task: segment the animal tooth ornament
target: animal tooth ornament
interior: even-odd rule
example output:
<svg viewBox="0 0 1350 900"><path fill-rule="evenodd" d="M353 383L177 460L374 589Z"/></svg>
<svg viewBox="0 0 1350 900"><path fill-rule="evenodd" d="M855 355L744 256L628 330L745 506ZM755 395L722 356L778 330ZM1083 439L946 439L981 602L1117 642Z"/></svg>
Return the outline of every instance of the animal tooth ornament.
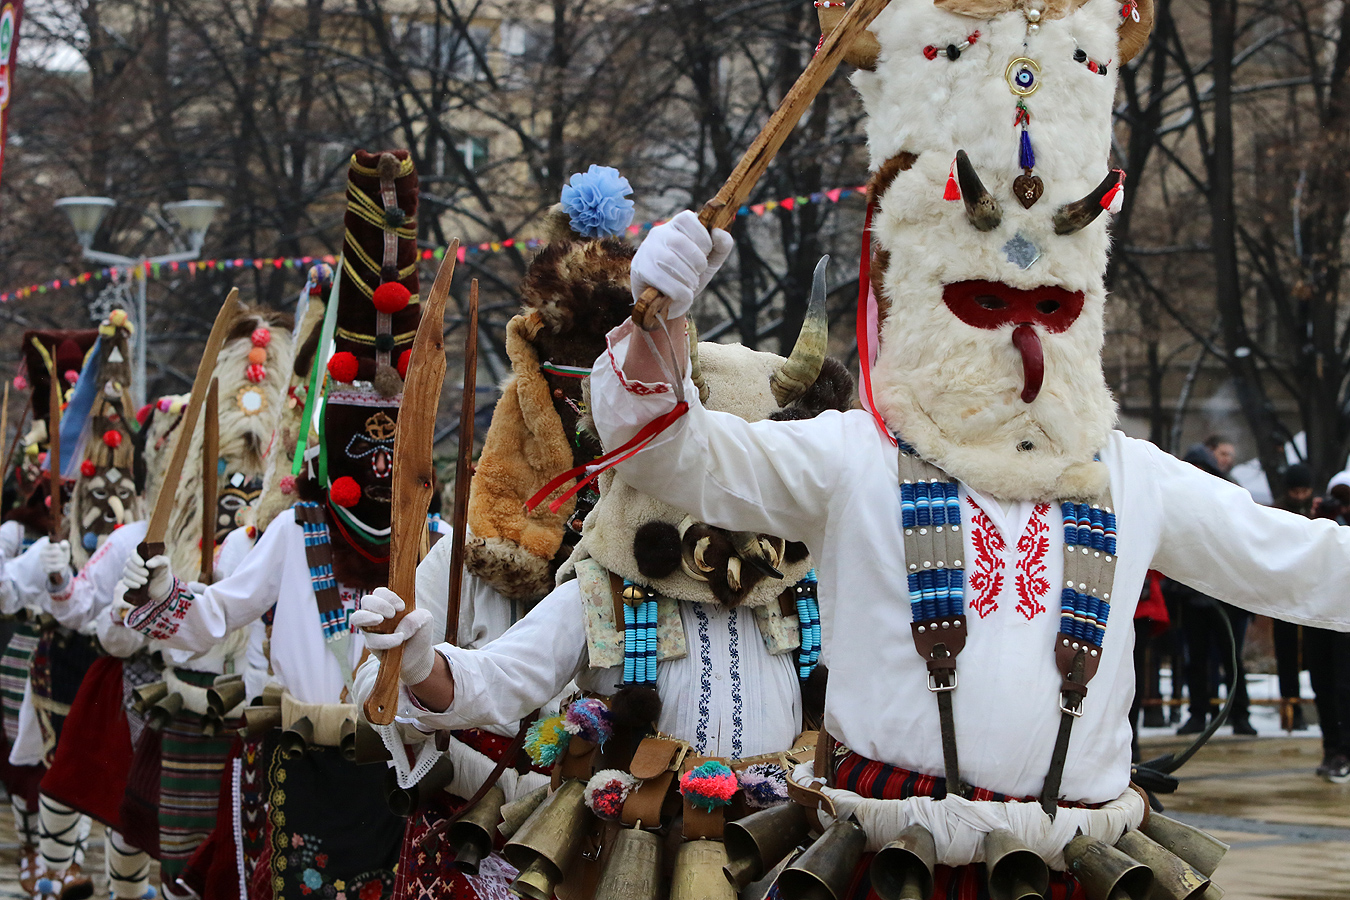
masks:
<svg viewBox="0 0 1350 900"><path fill-rule="evenodd" d="M876 327L868 337L873 366L863 385L864 400L927 460L973 487L1009 499L1097 495L1105 485L1105 468L1093 460L1115 422L1116 410L1101 368L1108 218L1100 213L1120 203L1122 174L1110 170L1111 115L1117 68L1141 49L1152 21L1152 2L1104 0L940 0L936 2L893 2L872 23L873 64L851 78L864 102L870 158L868 264L870 293L860 314Z"/></svg>

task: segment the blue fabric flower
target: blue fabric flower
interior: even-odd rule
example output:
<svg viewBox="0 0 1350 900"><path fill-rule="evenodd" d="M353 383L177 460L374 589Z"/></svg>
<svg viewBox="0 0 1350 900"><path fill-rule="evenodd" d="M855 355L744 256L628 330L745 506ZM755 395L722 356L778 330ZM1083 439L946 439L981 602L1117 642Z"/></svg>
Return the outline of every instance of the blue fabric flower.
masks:
<svg viewBox="0 0 1350 900"><path fill-rule="evenodd" d="M634 217L634 202L625 198L633 192L630 183L614 168L592 164L587 172L573 174L561 193L561 204L569 216L572 230L587 237L596 238L621 235Z"/></svg>
<svg viewBox="0 0 1350 900"><path fill-rule="evenodd" d="M312 890L318 890L323 884L323 879L321 874L314 868L306 868L303 873L302 877L304 884Z"/></svg>

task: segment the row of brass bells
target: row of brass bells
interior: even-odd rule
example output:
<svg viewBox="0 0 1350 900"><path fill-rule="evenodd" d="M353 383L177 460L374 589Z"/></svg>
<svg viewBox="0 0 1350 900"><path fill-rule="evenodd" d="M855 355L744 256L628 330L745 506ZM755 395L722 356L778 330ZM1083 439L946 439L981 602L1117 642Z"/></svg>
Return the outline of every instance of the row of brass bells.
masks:
<svg viewBox="0 0 1350 900"><path fill-rule="evenodd" d="M452 761L446 755L441 754L428 772L416 783L406 788L398 787L394 768L388 768L386 798L389 808L395 815L406 818L423 809L450 784L454 777L455 769Z"/></svg>
<svg viewBox="0 0 1350 900"><path fill-rule="evenodd" d="M656 834L636 828L623 828L616 837L600 874L597 890L591 900L658 900L660 888L661 840Z"/></svg>
<svg viewBox="0 0 1350 900"><path fill-rule="evenodd" d="M207 699L208 711L218 719L223 719L227 713L234 709L246 699L246 688L242 678L236 678L231 680L218 683L207 689Z"/></svg>
<svg viewBox="0 0 1350 900"><path fill-rule="evenodd" d="M841 900L845 896L857 865L865 849L866 835L862 827L852 820L839 819L833 824L805 851L782 872L777 883L780 896L785 900Z"/></svg>
<svg viewBox="0 0 1350 900"><path fill-rule="evenodd" d="M935 842L930 831L922 825L911 825L902 831L897 839L884 846L875 856L869 870L873 888L883 900L928 900L933 889L936 854Z"/></svg>
<svg viewBox="0 0 1350 900"><path fill-rule="evenodd" d="M1148 900L1153 884L1153 874L1149 867L1105 842L1080 833L1065 846L1064 855L1068 872L1082 884L1089 900Z"/></svg>
<svg viewBox="0 0 1350 900"><path fill-rule="evenodd" d="M1198 900L1205 897L1210 883L1209 879L1185 861L1139 831L1127 831L1115 846L1132 858L1149 867L1153 874L1154 882L1149 900Z"/></svg>
<svg viewBox="0 0 1350 900"><path fill-rule="evenodd" d="M298 759L314 742L314 729L311 721L307 716L302 716L282 731L281 735L278 741L278 750L282 755L283 759L290 760Z"/></svg>
<svg viewBox="0 0 1350 900"><path fill-rule="evenodd" d="M669 900L737 900L737 893L727 881L722 872L728 861L727 847L720 841L694 840L681 843L676 853L669 896Z"/></svg>
<svg viewBox="0 0 1350 900"><path fill-rule="evenodd" d="M550 786L546 784L504 805L501 810L501 822L497 827L498 833L503 837L509 840L530 817L549 795L550 791Z"/></svg>
<svg viewBox="0 0 1350 900"><path fill-rule="evenodd" d="M503 852L509 862L520 871L510 887L512 893L530 900L549 900L580 853L591 814L584 801L584 784L576 779L569 779L539 805L506 845Z"/></svg>
<svg viewBox="0 0 1350 900"><path fill-rule="evenodd" d="M984 854L991 900L1039 900L1049 888L1050 872L1048 865L1039 855L1008 830L997 829L987 834L984 840Z"/></svg>
<svg viewBox="0 0 1350 900"><path fill-rule="evenodd" d="M168 695L168 684L163 681L159 681L142 685L133 690L131 701L133 710L143 716L147 715L152 707Z"/></svg>
<svg viewBox="0 0 1350 900"><path fill-rule="evenodd" d="M1140 830L1151 839L1181 858L1206 877L1212 877L1219 864L1229 849L1229 845L1201 830L1177 821L1159 813L1154 812L1147 817ZM1214 888L1206 895L1207 900L1213 897Z"/></svg>
<svg viewBox="0 0 1350 900"><path fill-rule="evenodd" d="M151 705L145 714L145 725L152 730L161 731L183 710L184 700L180 693L166 693L158 701Z"/></svg>
<svg viewBox="0 0 1350 900"><path fill-rule="evenodd" d="M492 852L495 830L501 815L501 809L505 802L505 792L499 784L494 786L472 807L465 811L446 831L446 842L454 853L454 866L468 875L478 875L480 861Z"/></svg>
<svg viewBox="0 0 1350 900"><path fill-rule="evenodd" d="M737 892L744 890L746 886L765 877L774 867L806 839L810 827L804 807L796 803L786 803L758 811L737 821L726 823L724 830L724 841L728 858L723 874Z"/></svg>

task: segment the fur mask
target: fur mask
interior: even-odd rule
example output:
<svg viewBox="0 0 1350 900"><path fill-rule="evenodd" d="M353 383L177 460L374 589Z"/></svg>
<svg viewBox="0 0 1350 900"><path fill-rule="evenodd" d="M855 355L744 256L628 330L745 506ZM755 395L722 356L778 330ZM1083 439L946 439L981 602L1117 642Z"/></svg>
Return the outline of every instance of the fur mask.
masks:
<svg viewBox="0 0 1350 900"><path fill-rule="evenodd" d="M858 71L852 78L864 101L872 169L872 284L878 308L880 339L873 375L874 402L887 423L927 459L975 488L1010 500L1092 496L1104 486L1105 470L1094 458L1115 422L1115 406L1101 370L1108 235L1102 209L1117 178L1108 172L1115 73L1124 28L1117 0L1088 0L1080 5L1006 4L1001 11L966 2L944 3L952 12L924 0L898 0L881 13L870 28L877 45L873 71ZM958 150L967 155L969 166L957 167Z"/></svg>

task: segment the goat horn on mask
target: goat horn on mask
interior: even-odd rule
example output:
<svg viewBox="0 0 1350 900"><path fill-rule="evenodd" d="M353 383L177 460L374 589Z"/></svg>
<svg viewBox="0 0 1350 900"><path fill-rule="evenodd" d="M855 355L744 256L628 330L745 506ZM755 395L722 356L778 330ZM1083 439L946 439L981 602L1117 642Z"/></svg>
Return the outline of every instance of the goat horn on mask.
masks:
<svg viewBox="0 0 1350 900"><path fill-rule="evenodd" d="M1053 221L1056 235L1069 235L1081 230L1095 220L1103 212L1102 200L1119 181L1121 177L1120 171L1112 170L1093 191L1081 199L1063 206L1054 214Z"/></svg>
<svg viewBox="0 0 1350 900"><path fill-rule="evenodd" d="M798 337L790 356L770 378L770 387L780 408L784 408L801 397L815 382L823 366L828 344L828 321L826 313L826 276L829 259L827 255L822 257L815 268L809 305Z"/></svg>
<svg viewBox="0 0 1350 900"><path fill-rule="evenodd" d="M771 539L754 532L739 531L730 533L731 542L736 555L762 573L776 579L783 579L783 574L776 568L782 561L783 547L780 539Z"/></svg>
<svg viewBox="0 0 1350 900"><path fill-rule="evenodd" d="M1000 204L985 188L964 150L958 150L956 156L957 175L960 191L969 220L978 231L986 232L995 228L1001 223L1002 213Z"/></svg>
<svg viewBox="0 0 1350 900"><path fill-rule="evenodd" d="M709 395L709 389L705 381L700 365L698 351L698 337L697 328L691 316L687 320L687 332L689 347L690 371L690 377L698 392L700 402L706 403Z"/></svg>

